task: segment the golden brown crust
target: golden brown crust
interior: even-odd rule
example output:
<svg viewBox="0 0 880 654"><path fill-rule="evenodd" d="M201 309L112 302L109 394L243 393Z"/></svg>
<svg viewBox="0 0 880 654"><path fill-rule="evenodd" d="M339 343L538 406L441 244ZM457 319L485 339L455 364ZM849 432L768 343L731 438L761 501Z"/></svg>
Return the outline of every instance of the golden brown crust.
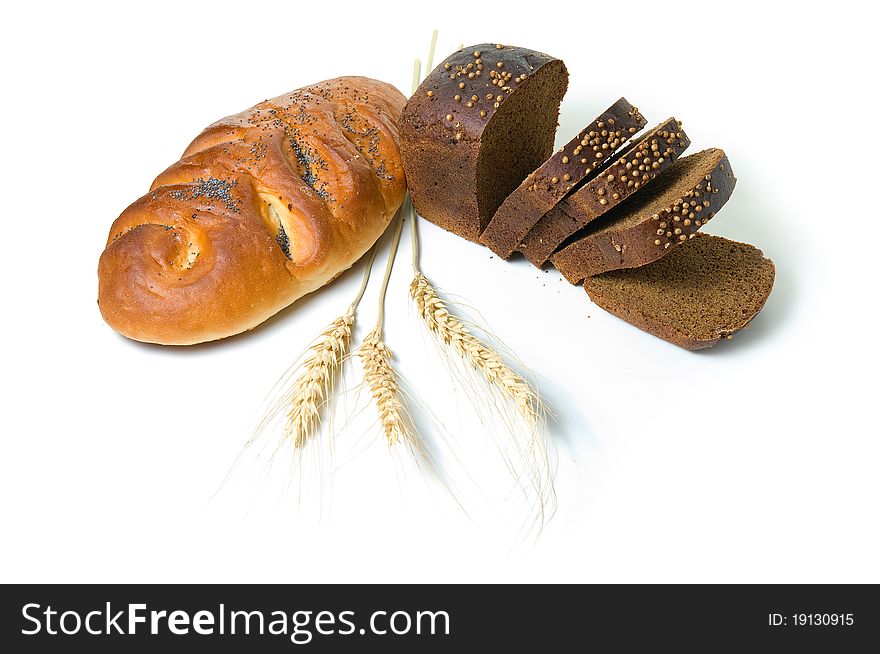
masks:
<svg viewBox="0 0 880 654"><path fill-rule="evenodd" d="M218 339L251 329L304 295L328 283L360 258L384 231L402 201L406 187L399 149L398 118L405 102L404 96L390 85L363 77L341 77L300 89L214 123L197 137L178 161L157 177L149 192L126 209L114 223L99 262L99 304L103 317L116 331L139 341L183 345Z"/></svg>

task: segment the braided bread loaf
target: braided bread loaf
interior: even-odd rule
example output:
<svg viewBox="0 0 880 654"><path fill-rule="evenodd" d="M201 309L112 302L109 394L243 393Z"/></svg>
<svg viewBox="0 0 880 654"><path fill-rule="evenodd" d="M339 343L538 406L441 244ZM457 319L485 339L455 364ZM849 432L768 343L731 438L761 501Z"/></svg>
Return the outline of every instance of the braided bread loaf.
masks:
<svg viewBox="0 0 880 654"><path fill-rule="evenodd" d="M405 102L404 96L391 85L361 77L341 77L297 90L218 121L202 132L185 151L182 159L160 174L147 194L128 207L114 223L99 262L99 307L106 322L121 334L140 341L184 345L222 338L253 328L304 295L327 284L358 260L380 236L403 200L406 188L399 150L398 120Z"/></svg>

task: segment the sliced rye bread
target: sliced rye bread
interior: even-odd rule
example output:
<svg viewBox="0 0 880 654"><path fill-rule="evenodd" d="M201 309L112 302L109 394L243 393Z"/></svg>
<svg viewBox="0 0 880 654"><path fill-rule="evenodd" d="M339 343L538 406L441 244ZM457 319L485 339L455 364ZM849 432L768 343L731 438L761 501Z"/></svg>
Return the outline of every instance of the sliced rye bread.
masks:
<svg viewBox="0 0 880 654"><path fill-rule="evenodd" d="M658 175L673 164L690 143L679 122L674 118L669 118L628 147L619 158L566 198L537 222L517 249L537 267L543 266L560 245L579 230L623 201L628 197L650 183Z"/></svg>
<svg viewBox="0 0 880 654"><path fill-rule="evenodd" d="M567 88L568 72L562 60L528 49L494 44L480 44L459 50L440 63L426 78L404 108L401 121L401 152L413 205L418 213L432 222L469 240L476 241L502 202L525 178L552 154L560 102Z"/></svg>
<svg viewBox="0 0 880 654"><path fill-rule="evenodd" d="M586 278L611 270L644 266L669 253L671 249L691 238L729 199L737 181L723 149L713 148L682 158L656 178L648 188L630 198L586 227L550 258L551 262L570 283L578 284Z"/></svg>
<svg viewBox="0 0 880 654"><path fill-rule="evenodd" d="M600 307L639 328L669 342L690 350L707 348L746 327L764 306L774 284L775 265L753 246L700 232L680 247L673 248L669 255L640 268L611 271L586 280L584 286L591 300Z"/></svg>
<svg viewBox="0 0 880 654"><path fill-rule="evenodd" d="M480 241L503 259L509 258L533 226L564 197L583 181L589 178L612 157L618 149L647 123L639 111L624 98L620 98L575 137L527 177L501 204L481 236Z"/></svg>

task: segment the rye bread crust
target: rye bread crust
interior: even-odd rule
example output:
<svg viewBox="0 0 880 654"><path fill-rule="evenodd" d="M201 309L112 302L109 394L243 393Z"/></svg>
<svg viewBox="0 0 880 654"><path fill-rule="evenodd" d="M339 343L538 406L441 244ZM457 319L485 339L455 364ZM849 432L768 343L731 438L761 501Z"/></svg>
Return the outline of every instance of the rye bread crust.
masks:
<svg viewBox="0 0 880 654"><path fill-rule="evenodd" d="M736 183L732 168L723 150L713 148L683 158L654 181L645 196L638 195L586 228L586 233L551 256L551 262L570 283L578 284L586 278L612 270L639 267L657 260L688 240L716 214L731 196ZM689 167L694 162L689 177L679 178L676 173ZM670 201L668 195L670 191L675 191L676 199ZM700 178L696 184L691 184L694 177Z"/></svg>
<svg viewBox="0 0 880 654"><path fill-rule="evenodd" d="M620 98L564 146L527 177L502 203L481 236L481 242L502 258L509 258L531 229L542 217L582 182L592 177L601 166L614 156L616 151L647 123L636 108L624 98Z"/></svg>
<svg viewBox="0 0 880 654"><path fill-rule="evenodd" d="M669 118L631 145L611 164L573 193L565 198L533 227L517 249L536 266L543 266L557 249L576 232L652 182L657 176L672 165L691 143L680 124L675 118Z"/></svg>
<svg viewBox="0 0 880 654"><path fill-rule="evenodd" d="M401 120L401 152L414 207L420 216L475 243L497 208L525 177L552 154L559 105L567 87L568 74L563 62L548 55L524 48L485 43L464 48L450 55L430 73L404 107ZM497 149L506 156L493 157L486 152L487 144L490 150ZM530 114L530 106L536 102L545 106ZM493 134L496 128L510 133ZM522 107L526 95L531 97Z"/></svg>

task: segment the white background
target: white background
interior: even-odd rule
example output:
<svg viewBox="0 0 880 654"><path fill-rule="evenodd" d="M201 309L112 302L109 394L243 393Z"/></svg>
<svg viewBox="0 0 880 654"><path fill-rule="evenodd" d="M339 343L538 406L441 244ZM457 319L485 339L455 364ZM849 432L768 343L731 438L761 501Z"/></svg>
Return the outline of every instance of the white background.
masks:
<svg viewBox="0 0 880 654"><path fill-rule="evenodd" d="M876 319L877 185L876 18L868 4L837 2L820 9L765 3L562 3L380 3L146 3L140 4L26 3L6 8L0 41L3 65L2 248L2 407L0 417L0 581L616 581L880 582L880 494ZM543 50L566 60L571 77L557 142L563 143L621 94L638 105L651 123L673 114L683 121L696 149L723 146L740 182L710 231L759 245L778 265L777 288L751 329L705 353L689 353L636 330L592 305L583 291L522 261L502 262L483 249L423 223L424 269L437 286L464 297L541 379L541 386L560 418L553 430L559 510L537 541L513 537L503 518L475 508L473 520L412 473L399 479L366 405L336 440L353 449L322 498L309 484L297 498L253 493L253 481L238 481L211 498L248 435L256 411L272 384L316 333L344 310L359 280L351 273L248 335L189 350L140 345L118 336L103 323L96 306L96 266L109 226L208 122L294 88L343 73L375 76L408 90L413 57L425 55L432 28L439 28L438 60L460 44L501 41ZM388 298L387 340L412 386L465 450L489 438L460 392L455 392L407 300L409 242L405 239ZM489 497L503 485L487 456L486 472L470 467ZM359 337L375 320L375 283L362 308Z"/></svg>

